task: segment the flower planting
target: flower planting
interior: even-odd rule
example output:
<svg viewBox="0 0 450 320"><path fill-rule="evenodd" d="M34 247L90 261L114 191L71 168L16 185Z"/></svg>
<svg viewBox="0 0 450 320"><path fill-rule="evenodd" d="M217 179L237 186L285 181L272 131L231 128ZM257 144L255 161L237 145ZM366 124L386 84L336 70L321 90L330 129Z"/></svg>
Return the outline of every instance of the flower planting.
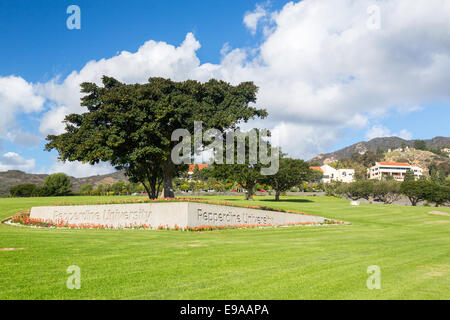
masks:
<svg viewBox="0 0 450 320"><path fill-rule="evenodd" d="M286 223L282 225L276 226L268 224L251 224L229 225L204 225L193 227L188 226L186 227L181 227L176 225L173 227L169 227L169 225L160 225L154 229L151 225L146 224L142 225L132 224L121 227L121 228L110 225L86 223L76 224L70 224L63 221L55 221L31 218L28 213L20 213L13 217L7 221L10 224L20 225L33 227L48 228L82 229L121 229L148 230L152 229L161 230L186 231L194 232L239 229L264 228L272 227L295 226L319 225L342 224L345 222L327 219L322 223L307 222L291 223Z"/></svg>

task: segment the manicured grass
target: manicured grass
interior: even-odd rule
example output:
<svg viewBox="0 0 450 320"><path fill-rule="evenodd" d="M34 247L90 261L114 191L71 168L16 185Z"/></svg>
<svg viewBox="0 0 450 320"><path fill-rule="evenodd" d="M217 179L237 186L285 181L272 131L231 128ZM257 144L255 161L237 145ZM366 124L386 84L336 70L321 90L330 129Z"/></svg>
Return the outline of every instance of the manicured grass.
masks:
<svg viewBox="0 0 450 320"><path fill-rule="evenodd" d="M175 231L123 230L75 230L37 229L0 225L0 248L23 248L22 250L0 251L0 299L450 299L450 217L426 214L437 208L364 204L357 207L350 206L349 201L325 197L284 197L278 204L270 198L260 197L253 203L311 213L334 219L344 220L353 224L313 227L288 227L268 229L241 229L195 233ZM0 220L37 205L49 205L62 200L77 203L94 203L102 197L70 197L64 198L0 199ZM66 289L67 268L70 264L81 267L81 290ZM366 287L367 269L371 264L381 267L381 290L370 290ZM208 199L235 201L246 204L240 197L208 197ZM449 207L436 209L450 213Z"/></svg>

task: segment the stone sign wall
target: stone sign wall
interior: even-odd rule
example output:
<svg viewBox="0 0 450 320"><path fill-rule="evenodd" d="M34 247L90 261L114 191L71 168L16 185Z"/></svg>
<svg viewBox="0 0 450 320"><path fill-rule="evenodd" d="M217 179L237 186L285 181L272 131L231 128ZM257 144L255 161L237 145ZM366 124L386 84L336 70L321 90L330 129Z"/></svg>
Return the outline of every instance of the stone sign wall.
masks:
<svg viewBox="0 0 450 320"><path fill-rule="evenodd" d="M150 225L153 229L162 226L171 228L177 227L195 227L203 225L280 225L288 223L295 223L308 222L319 223L324 222L324 218L316 216L277 212L264 210L188 202L161 202L159 203L128 204L94 205L66 206L32 207L30 217L53 221L61 221L71 224L97 224L118 227L129 227L135 225Z"/></svg>

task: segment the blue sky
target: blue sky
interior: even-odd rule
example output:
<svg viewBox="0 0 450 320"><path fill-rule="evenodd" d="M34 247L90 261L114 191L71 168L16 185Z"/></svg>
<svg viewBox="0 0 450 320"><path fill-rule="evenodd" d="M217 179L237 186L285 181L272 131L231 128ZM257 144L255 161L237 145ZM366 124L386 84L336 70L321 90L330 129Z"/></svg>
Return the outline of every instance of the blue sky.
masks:
<svg viewBox="0 0 450 320"><path fill-rule="evenodd" d="M448 85L441 83L448 78L437 71L449 67L447 59L432 63L426 57L436 57L437 52L448 59L450 51L448 32L425 43L420 40L426 30L447 29L448 11L442 10L443 17L432 20L424 13L416 22L417 34L410 32L399 38L399 20L405 28L409 22L401 16L400 10L385 10L380 1L382 24L378 34L370 33L367 45L379 56L363 62L359 46L361 40L353 42L342 30L360 30L358 23L368 19L364 10L344 2L336 9L334 4L323 1L318 14L311 10L316 4L308 0L302 5L285 1L213 1L209 0L183 1L84 1L2 0L0 4L0 37L3 49L0 53L0 83L6 88L13 81L35 99L32 104L27 100L11 103L27 95L0 89L0 108L8 121L0 122L0 169L19 169L31 172L50 172L60 170L77 176L108 171L107 165L96 170L81 169L77 166L56 166L56 152L43 152L45 135L55 130L52 116L63 110L78 110L61 96L76 93L76 86L61 86L72 72L91 74L85 64L107 59L107 68L98 63L100 70L109 70L124 81L138 82L152 75L172 76L177 79L194 78L204 81L211 77L219 77L231 82L253 80L260 86L261 101L271 114L268 120L256 124L280 132L286 143L285 149L293 156L308 158L319 152L328 152L377 135L397 135L410 138L431 138L438 135L449 136L450 102ZM148 66L148 73L132 78L120 63L108 60L125 50L134 55L149 39L162 44L182 67L172 71L173 60L167 62L163 56L160 65L169 64L163 71L156 71L157 67ZM81 8L81 30L68 30L66 8L74 3ZM339 58L339 48L355 54L357 62L345 61L346 53ZM342 39L331 46L334 30L340 30ZM366 65L380 62L379 72L374 69L366 73ZM353 79L349 85L336 79L336 75ZM412 74L418 74L417 83L409 83ZM324 39L324 33L331 38L316 46L318 39ZM354 18L353 25L346 25L349 13ZM157 50L153 48L142 53L149 56ZM291 59L292 70L282 64ZM327 19L329 13L343 19ZM177 54L172 48L181 48Z"/></svg>

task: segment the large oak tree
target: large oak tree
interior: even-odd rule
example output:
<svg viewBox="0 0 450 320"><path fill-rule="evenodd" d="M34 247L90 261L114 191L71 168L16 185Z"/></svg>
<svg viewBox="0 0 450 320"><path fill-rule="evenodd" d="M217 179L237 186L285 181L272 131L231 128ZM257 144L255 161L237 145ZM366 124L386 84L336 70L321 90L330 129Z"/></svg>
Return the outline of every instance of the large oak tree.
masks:
<svg viewBox="0 0 450 320"><path fill-rule="evenodd" d="M239 122L245 122L255 117L266 117L267 111L248 105L256 102L257 87L251 82L244 82L234 86L226 82L212 79L204 83L192 80L177 82L168 79L153 77L146 84L124 84L113 78L104 76L102 80L103 88L93 83L81 83L81 92L85 94L82 98L81 105L87 108L87 112L80 114L71 114L65 117L66 131L59 135L48 135L45 150L58 150L59 159L94 164L101 161L109 162L119 170L124 170L132 182L141 182L151 198L157 198L161 183L163 184L165 197L174 197L172 180L177 174L186 169L187 165L175 165L171 159L171 150L179 142L170 140L175 129L187 129L192 135L194 131L194 121L202 121L203 129L215 128L219 130L234 129Z"/></svg>

